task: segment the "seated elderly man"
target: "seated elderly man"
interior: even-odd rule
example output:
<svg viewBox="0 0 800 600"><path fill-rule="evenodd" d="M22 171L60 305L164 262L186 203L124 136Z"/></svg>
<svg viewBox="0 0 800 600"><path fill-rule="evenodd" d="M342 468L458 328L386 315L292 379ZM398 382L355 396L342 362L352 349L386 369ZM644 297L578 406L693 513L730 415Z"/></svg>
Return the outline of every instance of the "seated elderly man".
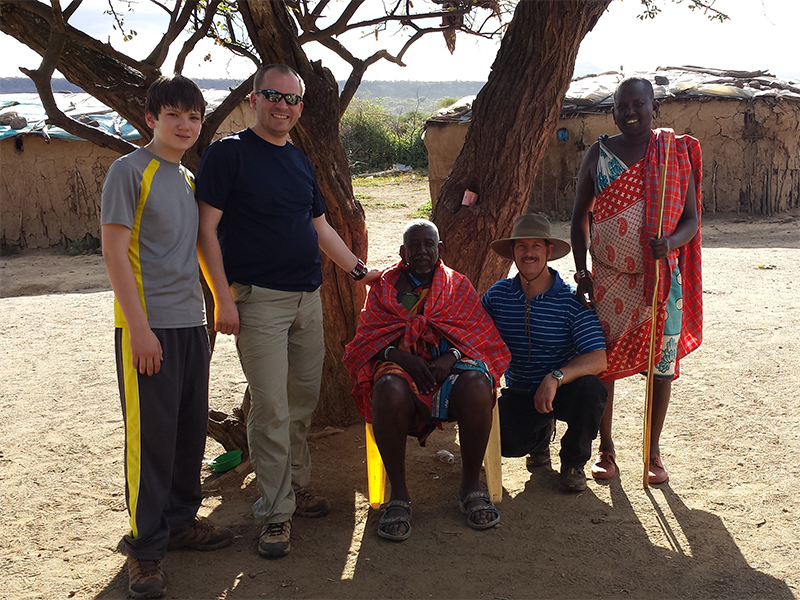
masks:
<svg viewBox="0 0 800 600"><path fill-rule="evenodd" d="M458 421L462 463L459 506L473 529L488 529L499 523L499 513L480 485L479 474L490 431L496 386L510 359L510 354L489 317L481 306L478 295L467 278L444 265L440 259L442 247L437 228L428 220L414 220L406 226L400 251L401 261L390 267L372 287L360 316L356 336L346 347L344 363L355 382L353 393L358 409L373 426L375 440L382 457L391 486L390 500L384 505L377 535L389 540L402 541L411 535L411 498L405 478L405 445L407 435L416 436L422 446L432 431L444 421Z"/></svg>

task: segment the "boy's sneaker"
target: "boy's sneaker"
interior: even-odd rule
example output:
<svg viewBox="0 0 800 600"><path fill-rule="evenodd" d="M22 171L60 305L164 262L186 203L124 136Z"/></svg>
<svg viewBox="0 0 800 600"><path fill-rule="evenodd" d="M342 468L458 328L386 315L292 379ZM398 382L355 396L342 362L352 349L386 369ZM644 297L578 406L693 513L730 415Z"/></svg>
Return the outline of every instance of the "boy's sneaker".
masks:
<svg viewBox="0 0 800 600"><path fill-rule="evenodd" d="M132 557L128 557L127 562L129 573L129 585L128 589L129 595L133 598L162 598L166 593L166 580L165 575L162 569L160 560L140 560Z"/></svg>
<svg viewBox="0 0 800 600"><path fill-rule="evenodd" d="M270 558L276 558L285 556L289 553L290 549L291 519L281 523L268 523L264 525L258 543L258 552L263 556Z"/></svg>
<svg viewBox="0 0 800 600"><path fill-rule="evenodd" d="M204 551L216 550L227 546L232 543L234 536L233 532L226 528L213 526L207 521L195 518L193 524L181 531L170 536L168 546L168 550L189 549Z"/></svg>
<svg viewBox="0 0 800 600"><path fill-rule="evenodd" d="M295 514L302 517L311 518L321 517L327 514L330 510L330 504L325 498L316 494L308 488L300 488L295 491L295 499L296 505Z"/></svg>

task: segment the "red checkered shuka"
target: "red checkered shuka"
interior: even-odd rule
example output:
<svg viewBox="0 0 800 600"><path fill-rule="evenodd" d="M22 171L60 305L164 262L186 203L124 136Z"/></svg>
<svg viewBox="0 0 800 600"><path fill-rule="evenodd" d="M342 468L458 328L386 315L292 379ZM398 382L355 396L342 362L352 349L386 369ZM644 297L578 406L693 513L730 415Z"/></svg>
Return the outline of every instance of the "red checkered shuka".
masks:
<svg viewBox="0 0 800 600"><path fill-rule="evenodd" d="M483 308L473 286L466 276L454 271L439 261L422 314L412 317L406 308L397 301L396 283L405 270L400 261L385 271L380 280L371 286L365 305L360 314L356 335L346 346L343 362L355 384L352 393L359 411L370 423L373 379L376 361L372 360L378 352L402 336L403 344L410 347L419 339L437 346L442 335L466 357L477 358L485 363L496 386L512 358L493 323Z"/></svg>
<svg viewBox="0 0 800 600"><path fill-rule="evenodd" d="M669 236L675 231L683 211L688 188L693 171L698 221L698 231L690 242L678 249L671 252L667 260L668 269L663 260L660 271L658 296L660 304L666 301L669 293L671 273L677 265L681 271L683 304L681 334L678 346L678 360L694 350L702 343L702 271L701 264L702 164L702 155L699 141L688 135L676 136L672 129L658 129L653 132L646 154L644 168L645 206L645 232L648 240L657 235L658 215L658 195L660 167L663 163L668 139L670 140L666 180L662 236ZM647 258L644 276L644 291L646 298L651 299L655 276L655 262L647 252ZM676 378L680 372L676 365Z"/></svg>

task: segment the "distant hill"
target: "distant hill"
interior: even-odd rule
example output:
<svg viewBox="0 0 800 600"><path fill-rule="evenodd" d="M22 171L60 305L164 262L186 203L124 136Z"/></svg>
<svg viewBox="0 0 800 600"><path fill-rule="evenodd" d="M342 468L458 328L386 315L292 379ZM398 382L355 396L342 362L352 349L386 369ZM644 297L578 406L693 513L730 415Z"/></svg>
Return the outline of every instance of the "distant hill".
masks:
<svg viewBox="0 0 800 600"><path fill-rule="evenodd" d="M32 80L28 78L17 77L11 78L0 78L0 93L36 93L36 89ZM52 79L52 88L56 91L83 92L83 90L64 79Z"/></svg>
<svg viewBox="0 0 800 600"><path fill-rule="evenodd" d="M390 112L396 114L416 110L423 112L432 112L443 98L459 98L472 94L477 94L485 82L446 81L438 82L414 81L363 81L355 97L382 103ZM0 78L0 93L36 93L35 86L29 78ZM229 89L236 86L239 82L228 79L196 79L197 84L204 89ZM52 79L52 88L57 91L82 92L83 90L63 79ZM338 86L343 87L345 81L340 81Z"/></svg>

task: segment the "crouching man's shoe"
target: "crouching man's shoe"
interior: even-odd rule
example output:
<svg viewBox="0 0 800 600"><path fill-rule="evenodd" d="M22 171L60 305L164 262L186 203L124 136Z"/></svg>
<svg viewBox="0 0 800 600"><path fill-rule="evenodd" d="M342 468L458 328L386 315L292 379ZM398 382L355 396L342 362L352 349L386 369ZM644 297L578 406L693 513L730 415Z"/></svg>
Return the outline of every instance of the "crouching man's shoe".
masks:
<svg viewBox="0 0 800 600"><path fill-rule="evenodd" d="M564 465L562 465L560 473L560 486L563 491L572 492L579 492L585 490L587 487L586 479L583 467L579 467Z"/></svg>
<svg viewBox="0 0 800 600"><path fill-rule="evenodd" d="M161 560L142 560L131 557L128 557L127 562L129 573L129 584L128 591L130 596L137 599L142 598L162 598L166 593L166 578L161 566Z"/></svg>

